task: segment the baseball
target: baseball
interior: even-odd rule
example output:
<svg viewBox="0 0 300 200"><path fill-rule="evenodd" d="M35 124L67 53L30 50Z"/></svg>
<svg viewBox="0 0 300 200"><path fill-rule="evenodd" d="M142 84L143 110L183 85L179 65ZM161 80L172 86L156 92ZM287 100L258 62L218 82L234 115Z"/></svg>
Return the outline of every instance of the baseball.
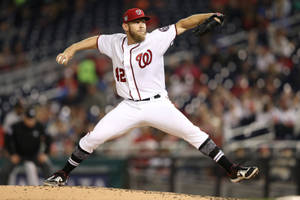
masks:
<svg viewBox="0 0 300 200"><path fill-rule="evenodd" d="M58 63L60 63L60 61L62 57L63 56L59 56L57 60Z"/></svg>

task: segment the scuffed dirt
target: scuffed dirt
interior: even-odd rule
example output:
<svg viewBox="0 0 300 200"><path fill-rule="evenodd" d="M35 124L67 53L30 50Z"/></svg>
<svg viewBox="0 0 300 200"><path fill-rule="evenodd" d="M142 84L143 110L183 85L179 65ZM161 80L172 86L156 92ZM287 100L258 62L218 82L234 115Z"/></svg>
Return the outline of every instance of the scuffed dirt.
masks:
<svg viewBox="0 0 300 200"><path fill-rule="evenodd" d="M235 200L231 198L206 197L195 195L189 195L179 194L164 192L157 192L138 190L133 190L117 189L97 187L72 187L66 186L62 187L40 186L0 186L0 199L3 200L226 200Z"/></svg>

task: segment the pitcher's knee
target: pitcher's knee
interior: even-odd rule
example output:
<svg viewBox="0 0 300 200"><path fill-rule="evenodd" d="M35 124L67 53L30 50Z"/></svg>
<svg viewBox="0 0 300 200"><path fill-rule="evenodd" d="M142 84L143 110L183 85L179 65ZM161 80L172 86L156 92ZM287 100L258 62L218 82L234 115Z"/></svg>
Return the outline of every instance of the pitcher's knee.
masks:
<svg viewBox="0 0 300 200"><path fill-rule="evenodd" d="M85 135L85 136L80 139L79 144L79 145L81 148L89 153L92 153L100 144L104 143L105 139L104 141L103 138L98 136L94 133L92 132L90 132Z"/></svg>
<svg viewBox="0 0 300 200"><path fill-rule="evenodd" d="M187 131L187 133L184 138L185 140L191 144L196 148L199 148L200 145L203 144L204 141L209 137L208 134L203 131L199 129L199 127L194 126L194 127Z"/></svg>

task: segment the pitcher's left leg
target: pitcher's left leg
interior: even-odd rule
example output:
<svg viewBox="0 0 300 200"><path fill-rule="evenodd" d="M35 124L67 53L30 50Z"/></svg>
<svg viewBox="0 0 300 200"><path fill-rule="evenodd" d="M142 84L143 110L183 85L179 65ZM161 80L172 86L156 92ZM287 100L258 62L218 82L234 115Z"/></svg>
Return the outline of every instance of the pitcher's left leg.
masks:
<svg viewBox="0 0 300 200"><path fill-rule="evenodd" d="M151 127L157 128L165 132L178 137L182 138L191 144L201 152L214 160L218 164L226 170L230 177L232 182L238 182L244 179L249 179L255 176L258 172L258 167L245 167L237 166L230 162L226 157L223 152L209 137L206 133L202 131L196 126L175 107L170 101L166 99L161 99L163 100L151 102L149 105L145 106L144 113L145 119Z"/></svg>
<svg viewBox="0 0 300 200"><path fill-rule="evenodd" d="M167 133L181 138L188 142L196 148L198 149L209 137L206 133L202 131L196 126L185 116L167 99L162 99L158 101L154 101L146 105L143 110L143 115L148 125L161 130Z"/></svg>

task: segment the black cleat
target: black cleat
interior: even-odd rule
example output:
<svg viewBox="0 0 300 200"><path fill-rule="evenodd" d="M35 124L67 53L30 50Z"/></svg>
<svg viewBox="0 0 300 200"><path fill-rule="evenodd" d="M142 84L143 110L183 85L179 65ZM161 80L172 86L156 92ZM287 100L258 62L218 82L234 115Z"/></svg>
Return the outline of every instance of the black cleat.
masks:
<svg viewBox="0 0 300 200"><path fill-rule="evenodd" d="M55 172L53 175L48 178L43 182L45 184L43 185L50 186L64 186L67 182L68 177L69 177L64 171L60 170L60 171Z"/></svg>
<svg viewBox="0 0 300 200"><path fill-rule="evenodd" d="M257 167L245 167L237 165L234 165L232 168L232 173L229 175L230 177L231 182L237 183L243 180L247 180L253 178L258 174L259 170Z"/></svg>

